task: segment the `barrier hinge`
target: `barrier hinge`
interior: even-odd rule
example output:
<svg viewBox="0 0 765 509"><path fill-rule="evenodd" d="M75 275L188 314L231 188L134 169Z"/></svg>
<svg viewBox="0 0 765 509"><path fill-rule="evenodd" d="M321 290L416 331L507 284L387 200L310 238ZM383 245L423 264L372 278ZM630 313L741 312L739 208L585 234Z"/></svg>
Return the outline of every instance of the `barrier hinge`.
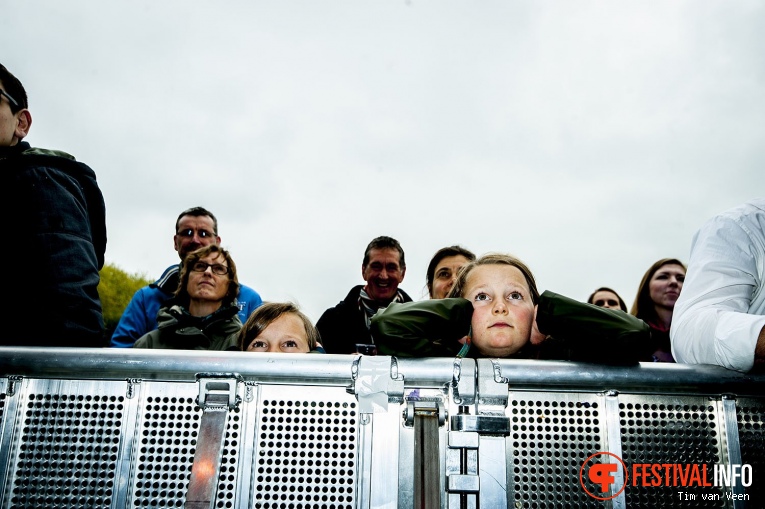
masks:
<svg viewBox="0 0 765 509"><path fill-rule="evenodd" d="M415 416L420 415L424 416L429 415L437 417L439 426L443 426L446 420L446 410L442 400L407 400L407 405L404 414L404 420L407 427L413 427Z"/></svg>
<svg viewBox="0 0 765 509"><path fill-rule="evenodd" d="M14 396L18 387L23 379L23 377L19 375L11 375L7 377L8 381L6 396L10 397Z"/></svg>
<svg viewBox="0 0 765 509"><path fill-rule="evenodd" d="M129 378L125 381L127 381L127 385L126 398L131 399L135 397L137 392L138 392L138 388L142 381L140 378Z"/></svg>

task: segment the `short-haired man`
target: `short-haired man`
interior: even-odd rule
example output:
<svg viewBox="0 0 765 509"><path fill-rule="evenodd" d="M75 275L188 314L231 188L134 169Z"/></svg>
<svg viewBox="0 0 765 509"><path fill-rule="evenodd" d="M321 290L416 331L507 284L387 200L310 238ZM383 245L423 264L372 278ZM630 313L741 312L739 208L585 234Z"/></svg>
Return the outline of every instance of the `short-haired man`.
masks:
<svg viewBox="0 0 765 509"><path fill-rule="evenodd" d="M757 365L758 369L765 365L765 198L757 198L721 214L708 221L696 234L693 240L687 274L682 291L675 305L670 333L673 354L677 362L693 364L714 364L738 371L748 371Z"/></svg>
<svg viewBox="0 0 765 509"><path fill-rule="evenodd" d="M33 148L22 139L29 133L32 121L25 89L18 79L0 64L0 164L3 180L3 194L12 204L4 208L4 218L10 243L6 244L3 279L6 295L2 309L4 331L0 336L0 344L31 346L103 346L103 321L100 301L98 296L99 270L103 266L106 242L105 204L93 170L64 152Z"/></svg>
<svg viewBox="0 0 765 509"><path fill-rule="evenodd" d="M374 345L369 330L371 317L380 309L386 307L393 302L408 302L413 301L404 291L398 288L404 278L406 270L404 251L398 241L390 237L382 236L371 241L366 249L361 268L362 276L367 284L355 286L337 306L327 309L317 322L323 345L327 353L341 354L362 351L365 347L359 345Z"/></svg>
<svg viewBox="0 0 765 509"><path fill-rule="evenodd" d="M111 339L111 346L116 347L132 347L136 340L158 327L157 316L163 302L171 298L179 285L179 264L174 264L167 268L157 281L137 291L123 313ZM202 207L194 207L180 213L176 221L173 243L181 261L192 251L213 244L220 244L217 219L210 211ZM250 287L240 284L237 301L240 308L239 315L240 321L244 324L251 313L263 302L258 293Z"/></svg>

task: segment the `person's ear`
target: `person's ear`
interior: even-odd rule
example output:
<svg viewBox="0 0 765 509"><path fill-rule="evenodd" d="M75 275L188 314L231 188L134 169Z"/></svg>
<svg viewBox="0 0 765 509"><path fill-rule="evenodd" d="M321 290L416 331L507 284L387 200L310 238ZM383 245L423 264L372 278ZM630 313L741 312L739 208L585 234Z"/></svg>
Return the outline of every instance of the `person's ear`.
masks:
<svg viewBox="0 0 765 509"><path fill-rule="evenodd" d="M32 119L31 114L28 109L21 109L16 115L17 118L16 127L14 131L14 136L19 140L21 140L28 135L32 123Z"/></svg>

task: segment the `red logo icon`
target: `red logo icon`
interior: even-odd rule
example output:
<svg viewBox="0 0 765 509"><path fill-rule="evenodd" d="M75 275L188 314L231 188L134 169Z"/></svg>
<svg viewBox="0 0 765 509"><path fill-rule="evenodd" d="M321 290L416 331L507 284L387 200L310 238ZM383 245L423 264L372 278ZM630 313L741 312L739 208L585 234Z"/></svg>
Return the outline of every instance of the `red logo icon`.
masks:
<svg viewBox="0 0 765 509"><path fill-rule="evenodd" d="M585 492L590 496L599 500L609 500L615 498L626 488L628 472L625 463L615 454L608 452L599 452L590 456L585 460L580 468L579 475L580 483ZM588 479L593 483L600 486L600 495L608 493L611 486L616 483L616 479L615 475L619 469L620 463L624 477L621 487L618 491L614 490L613 494L609 496L600 496L589 491L585 485L583 477L584 471L590 461L599 456L604 456L603 461L608 460L607 455L615 458L619 462L600 463L596 463L589 467L587 474Z"/></svg>

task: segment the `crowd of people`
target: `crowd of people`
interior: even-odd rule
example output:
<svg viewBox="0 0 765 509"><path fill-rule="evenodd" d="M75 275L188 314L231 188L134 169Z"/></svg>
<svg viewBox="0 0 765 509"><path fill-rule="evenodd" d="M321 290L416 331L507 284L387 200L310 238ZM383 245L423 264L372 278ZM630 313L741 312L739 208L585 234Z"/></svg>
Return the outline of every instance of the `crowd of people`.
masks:
<svg viewBox="0 0 765 509"><path fill-rule="evenodd" d="M711 219L694 237L689 266L674 258L660 259L646 271L629 313L624 299L609 287L598 287L584 303L547 291L540 294L529 266L511 255L491 253L479 257L457 244L438 250L427 267L426 283L430 299L415 302L399 287L406 273L405 253L399 242L388 236L375 237L365 249L360 272L365 283L353 287L342 301L322 314L315 326L293 303L264 303L256 291L239 282L235 262L229 252L221 247L216 216L202 206L183 211L176 219L174 245L181 262L172 264L157 281L137 291L125 311L111 339L111 347L222 350L280 353L385 354L404 356L450 355L480 357L555 359L620 363L647 361L715 364L746 372L765 360L765 199L760 197ZM32 258L24 261L32 271L7 271L12 286L23 292L5 310L10 326L0 344L34 346L52 345L101 346L103 323L97 289L106 247L105 205L93 171L67 153L34 148L24 141L32 122L24 85L0 64L0 162L6 175L9 194L18 200L9 214ZM34 303L43 300L47 308L46 320L38 320Z"/></svg>

